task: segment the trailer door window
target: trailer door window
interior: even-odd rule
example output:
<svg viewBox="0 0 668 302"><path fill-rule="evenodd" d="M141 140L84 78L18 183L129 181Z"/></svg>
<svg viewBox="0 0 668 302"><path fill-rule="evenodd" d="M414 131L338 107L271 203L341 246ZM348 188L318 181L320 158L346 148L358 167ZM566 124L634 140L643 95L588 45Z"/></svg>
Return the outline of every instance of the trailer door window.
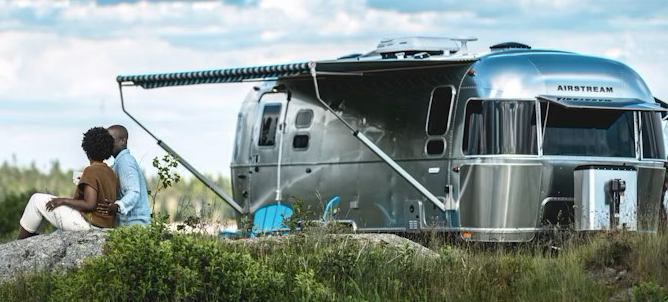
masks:
<svg viewBox="0 0 668 302"><path fill-rule="evenodd" d="M261 146L274 146L278 121L281 110L281 104L269 104L264 107L261 124L261 128L258 145Z"/></svg>
<svg viewBox="0 0 668 302"><path fill-rule="evenodd" d="M432 91L430 106L428 115L427 134L430 135L444 135L447 129L450 110L453 94L453 87L438 87Z"/></svg>
<svg viewBox="0 0 668 302"><path fill-rule="evenodd" d="M463 153L467 155L517 154L537 154L536 113L534 101L507 100L470 100L467 104L466 108L463 144Z"/></svg>
<svg viewBox="0 0 668 302"><path fill-rule="evenodd" d="M543 119L547 118L543 143L543 154L548 155L614 157L635 157L635 148L633 120L633 112L617 110L575 109L570 109L550 103L548 111L548 104L541 101L541 108Z"/></svg>

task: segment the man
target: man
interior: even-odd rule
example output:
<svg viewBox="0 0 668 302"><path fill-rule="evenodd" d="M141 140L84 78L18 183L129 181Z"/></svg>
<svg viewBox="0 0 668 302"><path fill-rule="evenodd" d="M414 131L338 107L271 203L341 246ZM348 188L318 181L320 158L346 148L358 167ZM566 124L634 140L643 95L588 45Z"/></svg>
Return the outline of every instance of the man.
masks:
<svg viewBox="0 0 668 302"><path fill-rule="evenodd" d="M114 142L113 156L115 160L112 168L116 174L118 179L118 196L120 199L111 204L106 210L111 214L116 214L116 225L125 226L137 224L142 225L148 225L150 218L150 210L148 200L148 194L146 182L138 164L127 148L128 134L127 130L124 126L118 125L113 125L107 129L113 138Z"/></svg>

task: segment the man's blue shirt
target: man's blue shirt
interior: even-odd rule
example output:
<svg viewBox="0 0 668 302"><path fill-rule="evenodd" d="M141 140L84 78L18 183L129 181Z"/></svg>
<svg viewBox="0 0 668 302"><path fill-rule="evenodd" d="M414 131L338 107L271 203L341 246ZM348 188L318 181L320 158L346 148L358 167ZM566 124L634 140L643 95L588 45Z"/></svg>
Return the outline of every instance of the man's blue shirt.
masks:
<svg viewBox="0 0 668 302"><path fill-rule="evenodd" d="M119 210L116 216L117 225L125 226L134 224L149 225L150 213L148 198L147 184L140 168L136 160L130 153L128 149L124 149L116 155L112 167L118 178L119 187L117 192L120 199L115 202L119 205Z"/></svg>

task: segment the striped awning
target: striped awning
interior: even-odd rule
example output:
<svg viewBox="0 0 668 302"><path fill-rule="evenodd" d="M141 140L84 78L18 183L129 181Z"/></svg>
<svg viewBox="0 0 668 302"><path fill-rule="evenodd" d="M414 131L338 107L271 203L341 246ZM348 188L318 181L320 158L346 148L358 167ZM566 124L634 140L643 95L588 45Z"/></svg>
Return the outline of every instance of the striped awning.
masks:
<svg viewBox="0 0 668 302"><path fill-rule="evenodd" d="M302 62L289 64L209 70L151 74L137 75L121 75L117 77L117 83L139 86L146 89L175 86L216 83L226 83L275 79L309 74L309 62ZM318 72L345 74L358 73L370 74L382 72L425 68L472 63L476 58L460 59L447 60L393 60L345 61L341 60L316 62Z"/></svg>
<svg viewBox="0 0 668 302"><path fill-rule="evenodd" d="M249 67L195 71L153 74L137 75L121 75L117 77L117 82L122 83L131 83L146 89L173 86L218 83L240 82L250 80L257 80L297 75L309 72L308 62L302 63Z"/></svg>

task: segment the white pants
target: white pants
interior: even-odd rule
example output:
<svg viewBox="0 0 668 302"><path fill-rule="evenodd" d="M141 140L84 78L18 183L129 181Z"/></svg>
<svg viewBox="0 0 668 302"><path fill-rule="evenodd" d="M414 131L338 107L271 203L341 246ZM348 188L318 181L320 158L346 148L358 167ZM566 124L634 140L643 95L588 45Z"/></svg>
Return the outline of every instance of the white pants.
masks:
<svg viewBox="0 0 668 302"><path fill-rule="evenodd" d="M47 221L54 226L62 230L71 231L77 231L88 230L92 227L83 217L80 212L66 205L62 205L51 211L46 210L46 203L57 196L39 193L35 193L31 197L20 220L20 224L27 232L35 233L44 226Z"/></svg>

